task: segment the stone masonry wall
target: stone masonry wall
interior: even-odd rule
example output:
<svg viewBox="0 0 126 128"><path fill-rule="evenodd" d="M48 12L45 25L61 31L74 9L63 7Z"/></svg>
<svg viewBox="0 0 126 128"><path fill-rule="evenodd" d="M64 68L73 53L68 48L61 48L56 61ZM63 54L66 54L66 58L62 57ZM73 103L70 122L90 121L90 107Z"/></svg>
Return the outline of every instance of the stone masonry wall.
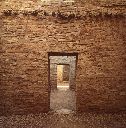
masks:
<svg viewBox="0 0 126 128"><path fill-rule="evenodd" d="M59 52L70 53L77 52L78 54L77 66L76 75L76 105L77 111L108 111L106 112L125 111L126 109L126 42L126 35L125 37L126 30L125 17L120 16L114 17L110 15L106 17L100 16L96 17L88 16L82 18L77 18L67 21L63 19L58 19L57 17L47 16L36 16L20 14L16 16L12 15L8 16L2 15L0 14L0 82L0 115L13 114L22 114L31 113L46 112L49 110L50 94L50 89L48 79L49 74L48 69L48 52ZM76 10L77 8L73 7L65 9L67 6L64 5L62 12L65 11ZM80 11L83 15L83 8L82 7ZM52 5L50 9L51 11Z"/></svg>
<svg viewBox="0 0 126 128"><path fill-rule="evenodd" d="M50 61L50 85L52 89L56 89L57 87L57 65L60 64L69 64L70 66L69 82L70 89L75 89L75 77L76 63L76 57L74 56L51 56L49 57Z"/></svg>
<svg viewBox="0 0 126 128"><path fill-rule="evenodd" d="M78 63L77 78L76 76L77 82L77 105L77 109L82 111L95 110L107 111L111 112L116 111L125 110L126 106L126 73L126 53L126 43L125 45L126 40L125 35L124 37L126 31L125 26L124 19L121 20L117 19L103 19L105 20L86 22L87 24L84 23L81 27L83 28L80 32L80 38L79 36L80 41L79 45L81 45L80 49L82 50L80 54L79 53Z"/></svg>

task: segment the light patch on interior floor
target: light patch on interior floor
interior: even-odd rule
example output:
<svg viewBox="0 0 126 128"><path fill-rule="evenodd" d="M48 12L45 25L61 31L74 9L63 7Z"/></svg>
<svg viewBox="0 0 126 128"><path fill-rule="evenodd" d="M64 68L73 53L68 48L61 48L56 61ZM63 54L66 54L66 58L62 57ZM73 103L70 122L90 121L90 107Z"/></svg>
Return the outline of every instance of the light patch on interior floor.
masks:
<svg viewBox="0 0 126 128"><path fill-rule="evenodd" d="M53 110L59 113L65 113L65 114L67 113L71 113L71 111L74 111L76 107L75 92L75 91L70 90L68 85L70 84L66 83L66 87L64 84L64 87L62 82L61 86L58 86L56 90L51 90L50 102L50 106L51 110Z"/></svg>
<svg viewBox="0 0 126 128"><path fill-rule="evenodd" d="M59 90L68 90L69 88L69 82L61 82L63 83L58 83L57 88Z"/></svg>
<svg viewBox="0 0 126 128"><path fill-rule="evenodd" d="M68 90L69 88L69 86L57 86L57 89L60 90Z"/></svg>

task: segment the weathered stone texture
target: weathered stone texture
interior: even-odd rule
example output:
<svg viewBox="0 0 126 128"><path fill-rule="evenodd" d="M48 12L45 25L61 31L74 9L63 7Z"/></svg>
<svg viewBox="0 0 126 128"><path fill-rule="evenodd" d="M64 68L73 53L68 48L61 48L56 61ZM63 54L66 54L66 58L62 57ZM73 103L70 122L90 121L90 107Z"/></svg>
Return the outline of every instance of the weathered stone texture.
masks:
<svg viewBox="0 0 126 128"><path fill-rule="evenodd" d="M79 19L70 20L69 22L65 22L54 17L49 16L40 18L39 16L35 17L30 15L26 16L21 14L16 17L11 16L7 17L3 16L0 17L0 27L1 32L0 45L0 114L19 114L43 112L47 112L49 109L49 94L50 88L48 84L48 63L48 52L61 52L70 53L77 52L78 54L77 66L76 75L76 105L77 111L97 110L108 111L115 111L126 110L126 35L125 37L126 30L125 21L125 17L121 18L107 17L90 18L88 17L83 20Z"/></svg>
<svg viewBox="0 0 126 128"><path fill-rule="evenodd" d="M124 20L120 20L108 19L110 20L98 21L96 22L92 21L91 23L87 22L88 23L81 28L83 28L80 33L80 43L83 53L82 51L79 55L78 61L77 80L77 92L79 92L77 98L78 110L97 110L114 111L125 110L126 106L126 85L126 67L126 62L125 58L126 48L125 43L126 39L124 35L125 31L125 25Z"/></svg>

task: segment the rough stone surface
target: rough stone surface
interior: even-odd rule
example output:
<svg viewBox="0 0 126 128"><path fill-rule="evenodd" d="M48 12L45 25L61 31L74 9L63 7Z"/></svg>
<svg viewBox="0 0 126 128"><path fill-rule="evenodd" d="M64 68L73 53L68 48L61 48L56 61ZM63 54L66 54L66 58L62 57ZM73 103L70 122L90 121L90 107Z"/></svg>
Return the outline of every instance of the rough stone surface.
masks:
<svg viewBox="0 0 126 128"><path fill-rule="evenodd" d="M48 69L48 52L59 52L70 53L77 52L78 54L76 77L76 105L77 111L105 111L109 112L126 111L126 35L125 37L126 29L126 18L121 16L120 15L121 14L125 15L125 8L104 8L94 7L93 5L87 6L87 4L83 7L78 4L69 6L65 4L62 6L57 5L55 8L51 5L40 7L41 10L45 8L50 15L49 16L45 13L41 15L41 11L38 16L24 14L23 10L19 9L20 14L16 16L6 13L3 14L3 10L6 9L2 3L2 7L0 10L0 115L13 114L36 113L49 111L50 88L48 82L48 78L49 74ZM61 13L67 13L72 12L83 15L82 19L77 15L74 19L68 20L70 17L65 20L60 14L60 18L51 16L52 11L58 10L59 6ZM107 16L101 15L98 12L98 17L92 17L89 12L94 13L96 12L92 9L100 10L104 15L107 11ZM114 17L113 14L117 14L116 13L120 14Z"/></svg>

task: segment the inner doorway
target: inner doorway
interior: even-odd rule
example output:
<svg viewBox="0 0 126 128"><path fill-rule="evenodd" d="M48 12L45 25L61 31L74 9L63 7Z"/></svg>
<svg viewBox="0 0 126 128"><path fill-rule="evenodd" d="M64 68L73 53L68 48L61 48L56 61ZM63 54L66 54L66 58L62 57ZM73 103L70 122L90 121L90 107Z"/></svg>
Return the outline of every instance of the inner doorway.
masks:
<svg viewBox="0 0 126 128"><path fill-rule="evenodd" d="M77 53L49 53L49 78L50 96L50 109L54 111L64 110L68 110L72 111L76 110L76 97L75 92L76 86L75 82L77 59Z"/></svg>
<svg viewBox="0 0 126 128"><path fill-rule="evenodd" d="M57 88L60 89L69 89L70 87L69 81L70 73L70 66L71 65L67 64L60 65L62 64L58 65L57 66Z"/></svg>

